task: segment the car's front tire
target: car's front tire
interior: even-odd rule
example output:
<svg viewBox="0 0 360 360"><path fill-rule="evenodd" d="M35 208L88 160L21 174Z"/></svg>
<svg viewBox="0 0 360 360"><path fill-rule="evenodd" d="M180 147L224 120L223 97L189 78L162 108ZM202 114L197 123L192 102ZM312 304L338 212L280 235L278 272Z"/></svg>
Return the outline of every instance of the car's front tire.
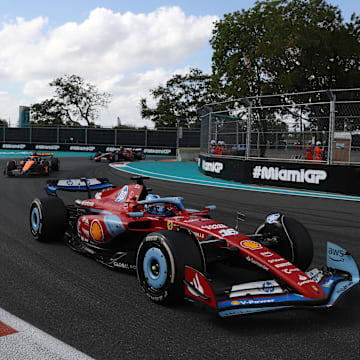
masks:
<svg viewBox="0 0 360 360"><path fill-rule="evenodd" d="M60 160L57 158L53 158L51 161L51 169L55 171L58 171L60 168Z"/></svg>
<svg viewBox="0 0 360 360"><path fill-rule="evenodd" d="M273 245L266 245L272 250L291 262L296 266L303 271L307 270L311 263L313 258L313 242L309 233L303 224L293 218L278 214L269 215L268 219L272 216L275 220L267 221L258 228L255 232L255 234L262 234L266 235L265 240L274 237L278 241Z"/></svg>
<svg viewBox="0 0 360 360"><path fill-rule="evenodd" d="M55 241L62 238L68 225L68 216L66 208L62 200L56 197L49 197L47 198L35 199L30 206L30 230L33 237L38 241L45 242Z"/></svg>
<svg viewBox="0 0 360 360"><path fill-rule="evenodd" d="M194 239L184 233L173 231L158 231L147 235L139 246L136 262L137 273L138 279L146 295L154 302L167 304L177 302L183 300L185 291L184 283L185 275L185 265L188 265L200 271L203 271L203 259L199 248Z"/></svg>

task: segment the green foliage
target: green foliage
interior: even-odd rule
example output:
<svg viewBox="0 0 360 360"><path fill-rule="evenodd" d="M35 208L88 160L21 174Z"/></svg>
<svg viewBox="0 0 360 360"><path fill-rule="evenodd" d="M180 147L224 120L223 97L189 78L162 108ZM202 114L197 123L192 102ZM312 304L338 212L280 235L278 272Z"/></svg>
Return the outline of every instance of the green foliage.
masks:
<svg viewBox="0 0 360 360"><path fill-rule="evenodd" d="M0 118L0 126L2 126L3 128L3 126L7 127L8 125L8 121L4 119Z"/></svg>
<svg viewBox="0 0 360 360"><path fill-rule="evenodd" d="M260 120L269 118L268 112L261 107L265 105L273 105L274 98L260 98L261 95L328 89L357 87L360 82L360 18L353 14L350 23L344 23L339 7L330 5L324 0L269 0L256 2L253 8L224 15L223 19L216 23L210 42L213 48L212 65L212 84L214 91L233 99L254 95L253 104L259 108L253 114L257 128L261 133L261 143L266 144L269 131L269 122ZM310 101L312 94L307 97L302 96L301 100ZM264 155L264 148L260 156Z"/></svg>
<svg viewBox="0 0 360 360"><path fill-rule="evenodd" d="M91 127L96 127L95 122L99 115L99 108L107 107L110 101L110 95L104 92L102 93L98 91L95 85L86 82L80 77L76 75L65 75L52 81L49 85L55 88L55 94L54 98L44 100L43 102L34 104L30 108L32 123L40 125L44 124L56 126L61 125L80 126L84 124Z"/></svg>
<svg viewBox="0 0 360 360"><path fill-rule="evenodd" d="M213 82L214 90L232 97L252 96L285 92L315 90L358 86L360 79L360 19L354 15L350 23L344 23L339 9L323 0L275 0L273 1L257 1L253 8L225 15L223 19L216 23L210 43L214 50L212 60Z"/></svg>
<svg viewBox="0 0 360 360"><path fill-rule="evenodd" d="M192 68L187 74L183 75L176 74L167 81L165 86L161 85L154 89L150 90L150 94L157 104L153 108L149 107L146 98L140 98L141 114L142 118L154 121L156 127L171 127L182 126L187 128L194 127L199 127L200 123L200 119L198 109L205 104L219 100L219 97L215 97L212 93L211 88L211 77L198 69Z"/></svg>

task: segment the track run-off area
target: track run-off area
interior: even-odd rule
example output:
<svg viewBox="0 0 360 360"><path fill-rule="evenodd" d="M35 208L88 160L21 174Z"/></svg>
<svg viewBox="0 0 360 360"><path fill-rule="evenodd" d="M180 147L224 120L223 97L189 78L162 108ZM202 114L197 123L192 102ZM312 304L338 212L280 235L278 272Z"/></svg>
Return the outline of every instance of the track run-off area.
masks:
<svg viewBox="0 0 360 360"><path fill-rule="evenodd" d="M224 319L186 302L177 306L166 307L152 303L143 293L134 274L110 270L89 258L74 252L62 243L40 243L33 240L29 230L29 206L34 197L43 197L47 178L41 177L11 178L1 175L0 180L2 193L0 205L0 341L0 359L21 359L20 344L31 342L44 350L43 359L87 359L210 359L360 359L360 314L359 307L360 287L356 286L344 296L334 308L325 310L292 310ZM315 255L312 265L319 266L325 263L327 241L335 242L349 251L358 263L360 262L360 204L357 198L331 194L315 193L267 188L243 188L234 183L225 184L199 174L199 179L189 182L189 174L185 167L196 167L195 163L182 163L162 161L148 161L110 166L106 162L96 163L86 157L61 157L60 171L51 174L50 178L108 177L115 186L130 183L131 173L148 175L152 178L145 182L157 194L164 196L183 196L185 207L200 208L213 203L217 208L212 214L213 218L235 227L236 210L246 214L246 221L239 226L242 233L252 233L270 213L281 212L299 220L306 226L313 238ZM5 166L6 158L1 158L0 169ZM70 201L71 196L66 193L65 199Z"/></svg>

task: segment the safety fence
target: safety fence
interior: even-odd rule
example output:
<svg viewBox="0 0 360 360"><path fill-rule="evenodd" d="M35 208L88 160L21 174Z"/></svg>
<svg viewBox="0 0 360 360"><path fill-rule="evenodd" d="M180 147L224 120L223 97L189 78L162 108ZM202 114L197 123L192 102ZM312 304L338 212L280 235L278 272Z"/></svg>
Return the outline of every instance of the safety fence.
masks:
<svg viewBox="0 0 360 360"><path fill-rule="evenodd" d="M205 105L201 110L202 116L200 142L201 153L257 160L273 160L322 164L360 164L360 89L347 89L284 94L244 98Z"/></svg>

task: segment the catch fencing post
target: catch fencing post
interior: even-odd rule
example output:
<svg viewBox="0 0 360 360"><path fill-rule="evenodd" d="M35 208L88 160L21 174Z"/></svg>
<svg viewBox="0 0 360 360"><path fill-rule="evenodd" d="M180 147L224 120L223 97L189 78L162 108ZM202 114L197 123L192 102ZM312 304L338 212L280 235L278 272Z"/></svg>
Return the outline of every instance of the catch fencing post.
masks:
<svg viewBox="0 0 360 360"><path fill-rule="evenodd" d="M207 152L209 155L210 151L211 138L212 132L212 112L209 113L209 118L208 127L209 125L208 132L208 137Z"/></svg>
<svg viewBox="0 0 360 360"><path fill-rule="evenodd" d="M246 139L246 149L245 158L247 161L250 157L251 136L251 127L252 109L252 104L250 100L248 98L244 98L243 100L245 104L248 108L247 130Z"/></svg>
<svg viewBox="0 0 360 360"><path fill-rule="evenodd" d="M328 147L328 158L327 162L330 166L333 162L333 146L334 142L335 122L335 109L336 95L330 90L329 89L326 93L330 101L330 107L329 126Z"/></svg>

